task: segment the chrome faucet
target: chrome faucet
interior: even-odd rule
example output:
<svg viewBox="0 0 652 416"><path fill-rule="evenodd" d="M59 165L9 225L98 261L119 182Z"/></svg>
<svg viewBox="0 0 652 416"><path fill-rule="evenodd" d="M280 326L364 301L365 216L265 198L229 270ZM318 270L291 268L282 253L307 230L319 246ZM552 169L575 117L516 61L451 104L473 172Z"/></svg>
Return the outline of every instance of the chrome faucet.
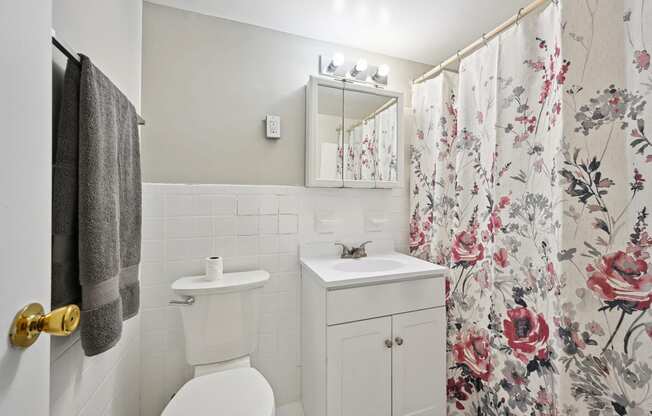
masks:
<svg viewBox="0 0 652 416"><path fill-rule="evenodd" d="M342 252L340 256L343 259L348 258L357 259L367 257L366 249L365 246L373 241L367 241L356 247L349 247L342 243L337 242L334 244L342 247Z"/></svg>

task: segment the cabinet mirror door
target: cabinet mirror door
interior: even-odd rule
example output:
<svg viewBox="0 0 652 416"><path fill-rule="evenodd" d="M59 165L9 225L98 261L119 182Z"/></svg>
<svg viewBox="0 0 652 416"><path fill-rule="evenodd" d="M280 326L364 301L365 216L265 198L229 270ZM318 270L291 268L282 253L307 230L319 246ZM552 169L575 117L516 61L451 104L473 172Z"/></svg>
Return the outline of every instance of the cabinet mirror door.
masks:
<svg viewBox="0 0 652 416"><path fill-rule="evenodd" d="M398 182L399 170L399 132L398 127L399 97L389 91L367 91L360 88L346 86L344 93L344 133L343 138L344 186L353 187L378 187L378 184L394 184Z"/></svg>
<svg viewBox="0 0 652 416"><path fill-rule="evenodd" d="M343 122L343 89L322 85L318 86L316 135L317 141L316 152L318 164L317 167L317 180L322 181L334 181L338 182L342 181L343 169L342 152Z"/></svg>

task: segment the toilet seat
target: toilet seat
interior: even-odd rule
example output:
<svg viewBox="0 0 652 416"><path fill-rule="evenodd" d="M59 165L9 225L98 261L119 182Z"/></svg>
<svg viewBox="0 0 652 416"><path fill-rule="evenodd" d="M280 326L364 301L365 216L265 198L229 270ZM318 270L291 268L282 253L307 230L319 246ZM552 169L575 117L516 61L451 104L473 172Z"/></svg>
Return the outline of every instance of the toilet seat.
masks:
<svg viewBox="0 0 652 416"><path fill-rule="evenodd" d="M238 368L200 376L188 381L178 392L163 411L162 416L274 416L275 412L274 396L270 386L267 381L255 368Z"/></svg>

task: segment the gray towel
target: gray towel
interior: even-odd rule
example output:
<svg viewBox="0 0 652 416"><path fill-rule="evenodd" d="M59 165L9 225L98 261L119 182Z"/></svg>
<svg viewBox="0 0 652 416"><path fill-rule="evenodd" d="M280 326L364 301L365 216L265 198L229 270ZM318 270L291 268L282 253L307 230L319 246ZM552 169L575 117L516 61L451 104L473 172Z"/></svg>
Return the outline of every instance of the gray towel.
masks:
<svg viewBox="0 0 652 416"><path fill-rule="evenodd" d="M52 273L51 296L52 308L73 304L81 304L81 287L79 280L77 220L78 216L77 194L78 190L77 182L78 170L78 111L79 103L80 67L75 62L69 61L66 68L59 120L57 130L53 168L52 217Z"/></svg>
<svg viewBox="0 0 652 416"><path fill-rule="evenodd" d="M61 192L61 201L53 199L54 220L64 222L53 225L53 264L61 270L54 274L53 293L62 292L56 299L57 304L64 298L72 299L75 294L74 283L81 285L81 340L86 355L91 356L107 351L119 341L122 329L122 321L137 314L139 306L138 267L140 260L141 224L141 181L137 114L132 104L87 57L81 56L81 74L69 64L66 71L66 81L78 79L78 106L74 105L74 86L64 92L57 145L57 161L55 165L54 194ZM75 275L75 266L67 263L73 260L74 245L77 245L77 282L68 281ZM69 212L59 214L59 210L74 211L76 202L77 215L67 227L67 221L71 219ZM69 185L68 195L59 186Z"/></svg>

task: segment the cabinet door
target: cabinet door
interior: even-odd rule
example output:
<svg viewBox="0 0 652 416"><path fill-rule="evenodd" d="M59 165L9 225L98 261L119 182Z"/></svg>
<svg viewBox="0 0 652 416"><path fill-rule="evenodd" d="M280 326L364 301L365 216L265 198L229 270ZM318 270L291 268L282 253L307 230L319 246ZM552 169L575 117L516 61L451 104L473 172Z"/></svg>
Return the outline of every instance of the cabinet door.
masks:
<svg viewBox="0 0 652 416"><path fill-rule="evenodd" d="M343 83L340 81L311 77L307 90L307 99L306 124L307 128L306 159L306 186L333 187L343 187L343 145L342 141L343 133Z"/></svg>
<svg viewBox="0 0 652 416"><path fill-rule="evenodd" d="M393 355L393 416L446 416L446 355L445 351L446 327L445 307L436 308L402 314L393 316L393 334L394 338Z"/></svg>
<svg viewBox="0 0 652 416"><path fill-rule="evenodd" d="M327 328L327 412L328 416L391 416L391 317L385 317L350 323L331 326Z"/></svg>

